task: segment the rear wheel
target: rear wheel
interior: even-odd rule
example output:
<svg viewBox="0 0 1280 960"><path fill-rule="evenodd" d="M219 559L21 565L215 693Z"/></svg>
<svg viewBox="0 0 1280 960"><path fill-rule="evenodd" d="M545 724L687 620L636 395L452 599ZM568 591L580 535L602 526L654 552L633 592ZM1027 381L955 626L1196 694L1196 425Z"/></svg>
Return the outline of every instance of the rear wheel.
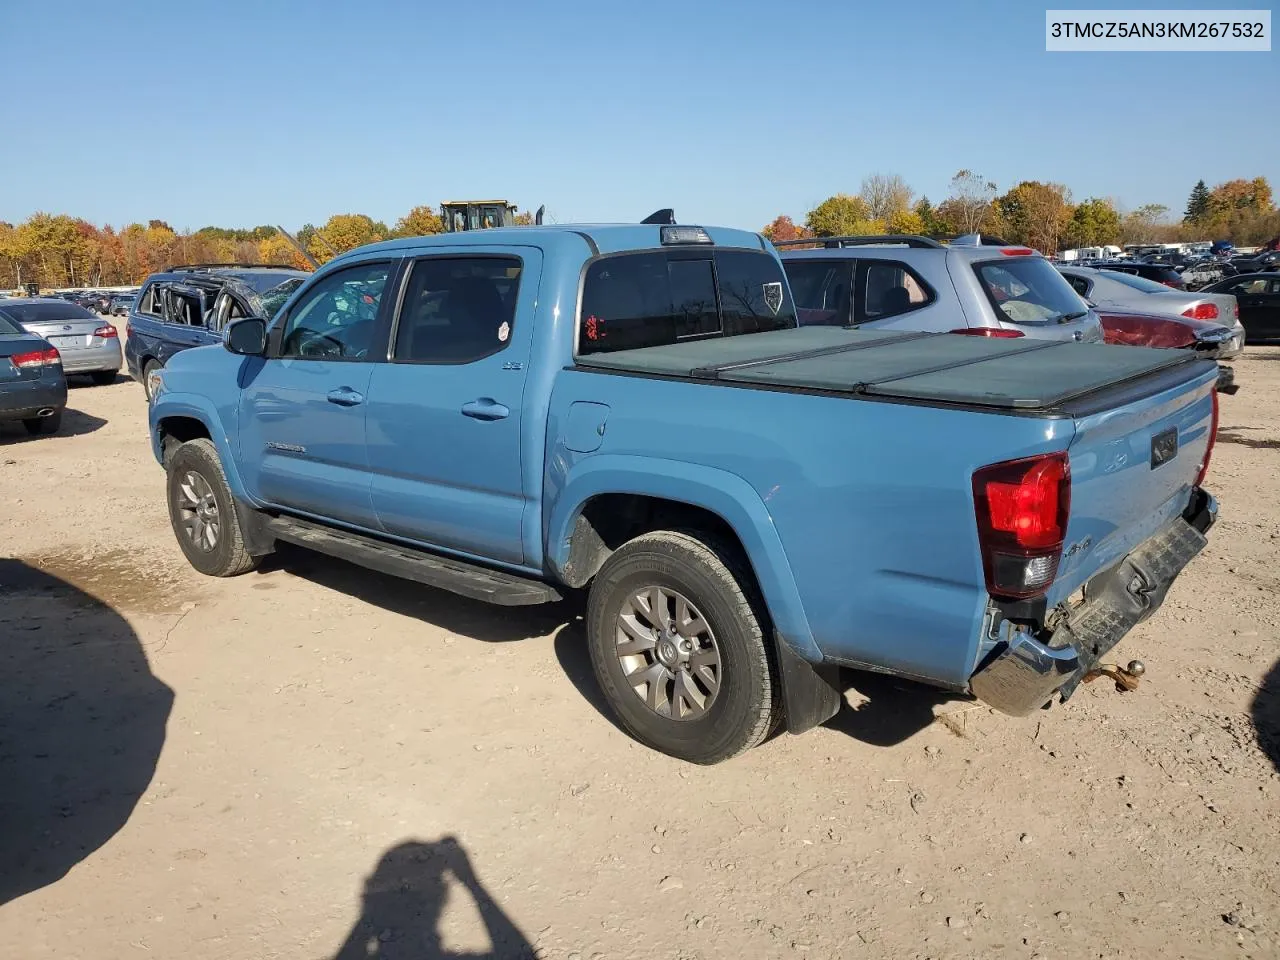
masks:
<svg viewBox="0 0 1280 960"><path fill-rule="evenodd" d="M60 410L48 416L26 419L22 422L30 435L41 435L54 434L60 429L62 418L62 411Z"/></svg>
<svg viewBox="0 0 1280 960"><path fill-rule="evenodd" d="M117 377L117 371L95 371L90 374L93 383L100 386L107 385L114 383Z"/></svg>
<svg viewBox="0 0 1280 960"><path fill-rule="evenodd" d="M144 394L149 402L151 398L151 374L161 368L160 362L154 360L148 360L142 367L142 383L144 390Z"/></svg>
<svg viewBox="0 0 1280 960"><path fill-rule="evenodd" d="M638 740L662 752L698 764L712 764L726 760L760 743L770 730L776 711L777 683L766 643L767 617L757 597L751 573L736 552L698 534L662 530L631 540L609 557L591 586L586 633L596 678L620 723Z"/></svg>
<svg viewBox="0 0 1280 960"><path fill-rule="evenodd" d="M199 571L210 576L227 577L247 572L257 566L259 560L246 550L235 504L216 450L210 439L198 438L181 445L167 462L167 496L171 525L179 544L190 563Z"/></svg>

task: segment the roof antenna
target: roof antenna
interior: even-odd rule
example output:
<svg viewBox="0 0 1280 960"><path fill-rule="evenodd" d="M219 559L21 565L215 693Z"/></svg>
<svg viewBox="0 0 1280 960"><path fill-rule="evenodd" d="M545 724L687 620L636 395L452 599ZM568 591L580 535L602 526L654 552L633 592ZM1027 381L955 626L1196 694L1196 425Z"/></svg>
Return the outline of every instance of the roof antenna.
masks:
<svg viewBox="0 0 1280 960"><path fill-rule="evenodd" d="M643 224L650 224L673 225L677 222L675 218L673 208L663 208L656 211L640 222Z"/></svg>

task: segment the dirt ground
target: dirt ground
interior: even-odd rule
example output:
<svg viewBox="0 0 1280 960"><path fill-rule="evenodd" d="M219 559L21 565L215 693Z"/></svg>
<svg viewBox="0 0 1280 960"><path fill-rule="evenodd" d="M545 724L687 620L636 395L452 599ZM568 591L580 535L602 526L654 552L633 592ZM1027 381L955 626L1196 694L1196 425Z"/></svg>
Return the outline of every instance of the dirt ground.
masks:
<svg viewBox="0 0 1280 960"><path fill-rule="evenodd" d="M1118 647L1116 660L1143 659L1149 669L1140 691L1120 696L1107 681L1086 685L1070 703L1019 721L909 683L851 674L847 708L826 727L801 737L781 736L725 766L694 768L637 746L603 715L574 608L495 609L295 550L236 580L208 580L188 569L168 528L161 471L150 458L140 386L74 387L62 435L28 440L20 429L0 428L0 956L23 960L437 957L672 958L1139 958L1280 957L1280 349L1254 349L1236 366L1242 392L1222 400L1222 435L1209 479L1223 506L1208 549L1178 582L1161 612Z"/></svg>

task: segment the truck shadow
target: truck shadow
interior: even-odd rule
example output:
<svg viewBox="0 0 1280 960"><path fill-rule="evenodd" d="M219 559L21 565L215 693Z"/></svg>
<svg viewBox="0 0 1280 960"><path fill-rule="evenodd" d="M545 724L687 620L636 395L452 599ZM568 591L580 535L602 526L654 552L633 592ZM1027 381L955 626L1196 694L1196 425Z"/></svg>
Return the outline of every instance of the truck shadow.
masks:
<svg viewBox="0 0 1280 960"><path fill-rule="evenodd" d="M490 643L512 642L546 635L578 614L574 600L538 606L518 607L500 607L362 567L345 561L289 544L278 543L276 552L265 559L258 569L259 574L283 571L397 614L427 622L447 631Z"/></svg>
<svg viewBox="0 0 1280 960"><path fill-rule="evenodd" d="M126 823L154 775L173 699L172 691L151 673L141 642L127 622L111 608L64 581L18 560L0 559L0 731L0 905L55 882L108 841Z"/></svg>
<svg viewBox="0 0 1280 960"><path fill-rule="evenodd" d="M1270 760L1277 772L1280 772L1280 661L1277 661L1263 680L1251 704L1251 714L1257 737L1259 747Z"/></svg>
<svg viewBox="0 0 1280 960"><path fill-rule="evenodd" d="M828 728L838 731L869 745L886 747L901 743L933 724L936 720L935 707L960 699L968 699L944 690L893 676L848 669L840 671L846 699L840 711L824 725ZM848 695L851 691L859 704L850 705Z"/></svg>
<svg viewBox="0 0 1280 960"><path fill-rule="evenodd" d="M453 837L446 836L435 842L407 840L387 850L364 884L361 915L332 960L367 960L371 958L417 960L520 960L534 956L533 947L480 882L463 846ZM449 898L450 878L467 893L479 913L492 949L482 952L457 952L444 947L439 925Z"/></svg>

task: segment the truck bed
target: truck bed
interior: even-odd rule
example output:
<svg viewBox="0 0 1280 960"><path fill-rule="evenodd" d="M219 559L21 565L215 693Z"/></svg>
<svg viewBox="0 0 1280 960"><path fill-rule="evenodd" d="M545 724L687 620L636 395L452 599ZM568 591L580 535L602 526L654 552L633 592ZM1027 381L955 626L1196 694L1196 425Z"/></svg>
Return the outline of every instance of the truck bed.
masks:
<svg viewBox="0 0 1280 960"><path fill-rule="evenodd" d="M618 372L707 380L721 383L798 389L879 398L949 404L1014 412L1042 413L1059 411L1068 401L1184 364L1189 379L1205 366L1191 352L1037 339L997 339L930 333L875 332L823 327L797 329L587 355L578 359L578 366Z"/></svg>

